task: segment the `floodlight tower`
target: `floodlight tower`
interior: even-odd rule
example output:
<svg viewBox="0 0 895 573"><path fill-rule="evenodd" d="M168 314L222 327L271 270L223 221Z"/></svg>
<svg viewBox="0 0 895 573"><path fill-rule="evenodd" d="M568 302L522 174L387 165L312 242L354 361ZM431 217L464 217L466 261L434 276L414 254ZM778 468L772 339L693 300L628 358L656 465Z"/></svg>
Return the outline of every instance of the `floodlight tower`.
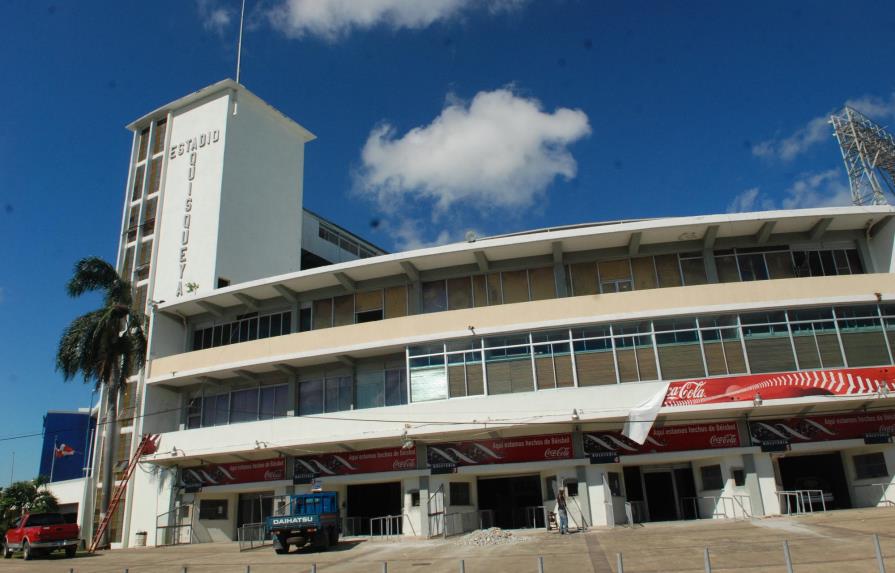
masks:
<svg viewBox="0 0 895 573"><path fill-rule="evenodd" d="M842 111L831 116L835 136L839 143L849 179L853 203L857 205L876 205L888 203L885 191L895 194L895 138L884 128L851 107L845 106Z"/></svg>

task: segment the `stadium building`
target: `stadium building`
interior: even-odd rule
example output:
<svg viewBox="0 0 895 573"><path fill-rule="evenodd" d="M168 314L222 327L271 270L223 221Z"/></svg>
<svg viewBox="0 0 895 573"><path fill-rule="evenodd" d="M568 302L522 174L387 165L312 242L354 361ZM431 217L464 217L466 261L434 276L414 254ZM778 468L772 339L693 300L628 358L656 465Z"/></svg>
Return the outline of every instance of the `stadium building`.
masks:
<svg viewBox="0 0 895 573"><path fill-rule="evenodd" d="M125 394L118 451L125 464L140 434L159 434L159 450L143 459L113 524L115 543L133 545L137 531L149 532L149 543L229 540L276 509L278 496L308 490L312 481L340 494L344 533L396 531L422 537L483 526L540 527L560 487L569 495L572 523L603 527L626 522L771 515L817 505L830 509L885 505L895 459L891 436L895 423L895 275L893 269L894 210L888 206L829 208L576 224L391 254L302 208L303 148L315 136L229 79L158 109L130 125L134 140L123 215L119 268L133 278L150 322L149 363Z"/></svg>

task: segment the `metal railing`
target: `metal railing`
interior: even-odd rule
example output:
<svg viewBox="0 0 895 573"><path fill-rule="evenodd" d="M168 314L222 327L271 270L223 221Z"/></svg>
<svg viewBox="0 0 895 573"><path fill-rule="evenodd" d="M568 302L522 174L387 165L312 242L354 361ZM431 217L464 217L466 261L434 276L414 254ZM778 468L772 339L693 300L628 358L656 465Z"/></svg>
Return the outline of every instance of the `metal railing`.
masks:
<svg viewBox="0 0 895 573"><path fill-rule="evenodd" d="M860 484L855 485L855 488L875 488L879 489L880 499L876 505L891 506L895 506L895 501L889 499L888 492L891 487L895 486L895 483L889 482L884 483Z"/></svg>
<svg viewBox="0 0 895 573"><path fill-rule="evenodd" d="M249 524L245 524L237 529L238 538L239 551L244 551L266 546L272 544L272 537L265 526L265 523L253 523Z"/></svg>
<svg viewBox="0 0 895 573"><path fill-rule="evenodd" d="M155 545L159 547L186 544L191 544L194 540L193 529L193 505L189 504L185 504L177 507L173 510L164 513L157 516L156 521L156 530Z"/></svg>
<svg viewBox="0 0 895 573"><path fill-rule="evenodd" d="M427 501L427 517L429 525L429 537L445 536L445 515L444 492L444 484L441 484L429 497Z"/></svg>
<svg viewBox="0 0 895 573"><path fill-rule="evenodd" d="M646 511L644 501L625 501L625 510L627 525L632 526L635 524L643 523L646 519ZM612 508L611 504L608 505Z"/></svg>
<svg viewBox="0 0 895 573"><path fill-rule="evenodd" d="M367 536L370 531L370 518L366 517L342 517L342 528L341 535L344 537L358 537Z"/></svg>
<svg viewBox="0 0 895 573"><path fill-rule="evenodd" d="M461 534L479 529L486 529L494 526L494 510L470 510L470 511L450 513L444 514L444 520L443 537L447 537Z"/></svg>
<svg viewBox="0 0 895 573"><path fill-rule="evenodd" d="M395 536L399 536L403 534L403 527L405 522L409 525L412 533L415 537L416 533L408 515L404 514L390 515L370 518L370 536L387 541Z"/></svg>
<svg viewBox="0 0 895 573"><path fill-rule="evenodd" d="M529 506L525 508L524 520L522 527L525 528L546 528L548 520L546 507L542 505L540 506Z"/></svg>
<svg viewBox="0 0 895 573"><path fill-rule="evenodd" d="M783 505L782 500L786 499L786 514L798 514L811 513L815 511L815 504L819 502L821 506L822 511L826 511L826 496L831 494L826 493L822 490L816 489L806 489L804 490L785 490L776 492L781 506L781 514L783 511Z"/></svg>

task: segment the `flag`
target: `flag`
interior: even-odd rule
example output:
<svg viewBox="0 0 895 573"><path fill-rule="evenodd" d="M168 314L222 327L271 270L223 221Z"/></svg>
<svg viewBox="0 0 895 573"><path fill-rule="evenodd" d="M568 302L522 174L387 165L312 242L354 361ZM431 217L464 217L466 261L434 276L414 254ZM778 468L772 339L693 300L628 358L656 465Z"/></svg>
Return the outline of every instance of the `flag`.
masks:
<svg viewBox="0 0 895 573"><path fill-rule="evenodd" d="M73 448L61 442L55 449L54 454L56 458L60 458L73 455L77 452Z"/></svg>
<svg viewBox="0 0 895 573"><path fill-rule="evenodd" d="M669 383L665 382L653 395L638 406L631 409L629 412L628 418L623 427L622 435L642 446L650 432L667 393Z"/></svg>

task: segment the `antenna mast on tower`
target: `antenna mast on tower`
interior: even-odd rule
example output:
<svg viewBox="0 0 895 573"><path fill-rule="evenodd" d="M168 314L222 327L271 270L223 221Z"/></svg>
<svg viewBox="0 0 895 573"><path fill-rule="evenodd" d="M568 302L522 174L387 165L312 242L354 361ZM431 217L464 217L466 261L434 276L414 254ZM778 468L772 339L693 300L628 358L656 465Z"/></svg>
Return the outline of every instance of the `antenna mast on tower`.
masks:
<svg viewBox="0 0 895 573"><path fill-rule="evenodd" d="M853 204L858 205L873 205L888 204L885 191L895 194L895 138L884 128L851 107L845 106L842 111L831 116L830 122L833 126L834 134L838 141L848 174Z"/></svg>
<svg viewBox="0 0 895 573"><path fill-rule="evenodd" d="M244 22L245 0L242 0L241 6L238 41L237 54L236 77L236 83L239 84L240 79L241 57L242 42Z"/></svg>

